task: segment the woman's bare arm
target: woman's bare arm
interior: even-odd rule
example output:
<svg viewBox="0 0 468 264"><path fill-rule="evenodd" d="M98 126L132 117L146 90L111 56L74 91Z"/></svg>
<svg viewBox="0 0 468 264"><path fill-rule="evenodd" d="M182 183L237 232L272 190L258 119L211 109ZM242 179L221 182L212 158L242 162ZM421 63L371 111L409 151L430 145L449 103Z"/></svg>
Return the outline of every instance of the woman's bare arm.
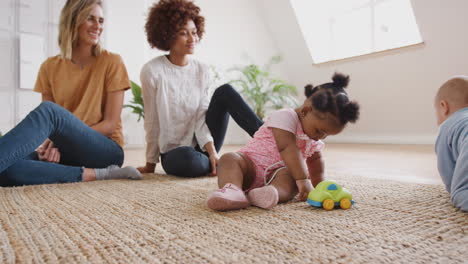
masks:
<svg viewBox="0 0 468 264"><path fill-rule="evenodd" d="M117 127L119 120L120 122L121 111L122 113L124 94L124 90L121 91L111 92L107 94L104 111L104 116L102 121L90 127L105 136L110 137L113 133Z"/></svg>

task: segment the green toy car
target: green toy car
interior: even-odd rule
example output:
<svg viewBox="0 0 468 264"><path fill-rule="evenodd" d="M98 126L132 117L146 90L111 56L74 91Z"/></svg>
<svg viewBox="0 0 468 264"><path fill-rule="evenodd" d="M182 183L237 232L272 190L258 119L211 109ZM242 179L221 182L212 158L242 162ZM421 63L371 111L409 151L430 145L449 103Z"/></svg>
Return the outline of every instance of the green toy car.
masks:
<svg viewBox="0 0 468 264"><path fill-rule="evenodd" d="M311 191L308 195L307 202L311 205L315 207L322 207L326 210L331 210L337 207L344 209L349 209L354 204L354 200L352 199L352 195L349 191L342 187L334 181L330 180L326 180L328 181L323 181L318 184L315 189Z"/></svg>

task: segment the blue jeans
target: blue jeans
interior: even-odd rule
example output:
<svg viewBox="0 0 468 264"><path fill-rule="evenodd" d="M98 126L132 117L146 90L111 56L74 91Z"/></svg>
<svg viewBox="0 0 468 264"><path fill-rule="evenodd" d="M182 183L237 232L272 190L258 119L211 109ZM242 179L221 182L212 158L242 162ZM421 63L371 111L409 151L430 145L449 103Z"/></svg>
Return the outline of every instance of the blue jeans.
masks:
<svg viewBox="0 0 468 264"><path fill-rule="evenodd" d="M220 150L223 144L227 129L230 115L238 125L251 136L264 124L246 103L235 89L230 84L224 84L215 91L209 105L206 115L206 123L210 131L213 138L216 151ZM194 147L183 146L171 150L165 153L161 154L161 162L166 173L178 176L187 177L196 177L206 175L211 171L211 165L208 157L208 153L202 151L199 146Z"/></svg>
<svg viewBox="0 0 468 264"><path fill-rule="evenodd" d="M91 128L67 110L52 102L42 102L39 106L27 115L19 124L0 139L0 186L10 186L55 183L77 182L82 181L83 167L92 168L103 168L113 164L121 166L124 158L123 150L117 143ZM36 148L48 138L55 143L61 154L60 164L39 161L35 152Z"/></svg>

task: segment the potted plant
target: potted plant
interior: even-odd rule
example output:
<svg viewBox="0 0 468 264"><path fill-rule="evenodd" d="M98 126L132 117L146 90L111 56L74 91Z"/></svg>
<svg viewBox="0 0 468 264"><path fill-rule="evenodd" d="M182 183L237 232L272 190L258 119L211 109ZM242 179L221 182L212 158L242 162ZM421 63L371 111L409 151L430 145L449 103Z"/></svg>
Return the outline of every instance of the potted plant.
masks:
<svg viewBox="0 0 468 264"><path fill-rule="evenodd" d="M279 109L287 105L294 107L298 106L295 97L297 93L297 89L295 86L288 84L283 80L274 78L270 76L270 69L272 66L281 62L281 56L273 56L265 66L261 67L255 64L250 64L245 66L232 68L230 71L234 71L240 73L240 77L229 82L234 85L236 84L241 88L240 92L244 95L253 108L256 114L262 119L265 117L265 111L269 108Z"/></svg>
<svg viewBox="0 0 468 264"><path fill-rule="evenodd" d="M142 95L142 91L141 87L137 84L135 82L131 81L131 90L133 95L133 99L131 100L130 104L126 104L125 103L124 108L129 108L133 109L132 112L133 113L137 114L138 118L138 122L143 118L144 120L144 105Z"/></svg>

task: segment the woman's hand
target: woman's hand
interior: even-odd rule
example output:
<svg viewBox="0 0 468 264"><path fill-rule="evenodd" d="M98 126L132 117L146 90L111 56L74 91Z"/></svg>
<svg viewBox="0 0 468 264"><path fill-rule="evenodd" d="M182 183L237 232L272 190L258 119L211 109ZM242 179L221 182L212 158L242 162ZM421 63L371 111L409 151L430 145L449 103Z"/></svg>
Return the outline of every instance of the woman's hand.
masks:
<svg viewBox="0 0 468 264"><path fill-rule="evenodd" d="M212 176L216 176L217 174L217 166L219 159L218 153L217 152L214 146L213 142L209 142L205 144L204 147L208 153L211 166L211 173L208 175Z"/></svg>
<svg viewBox="0 0 468 264"><path fill-rule="evenodd" d="M297 196L298 200L302 201L306 201L308 196L309 192L313 189L312 184L310 179L305 179L301 180L296 180L296 184L298 188L299 192Z"/></svg>
<svg viewBox="0 0 468 264"><path fill-rule="evenodd" d="M60 161L61 155L58 149L59 148L55 148L53 142L48 139L47 138L44 142L36 151L38 155L39 160L54 163L59 163Z"/></svg>
<svg viewBox="0 0 468 264"><path fill-rule="evenodd" d="M210 162L211 166L212 169L210 174L208 175L211 176L216 176L217 174L217 165L219 161L219 158L217 153L215 151L214 153L209 155Z"/></svg>
<svg viewBox="0 0 468 264"><path fill-rule="evenodd" d="M154 173L156 165L155 163L151 163L147 162L145 166L141 167L138 167L137 170L141 173Z"/></svg>

